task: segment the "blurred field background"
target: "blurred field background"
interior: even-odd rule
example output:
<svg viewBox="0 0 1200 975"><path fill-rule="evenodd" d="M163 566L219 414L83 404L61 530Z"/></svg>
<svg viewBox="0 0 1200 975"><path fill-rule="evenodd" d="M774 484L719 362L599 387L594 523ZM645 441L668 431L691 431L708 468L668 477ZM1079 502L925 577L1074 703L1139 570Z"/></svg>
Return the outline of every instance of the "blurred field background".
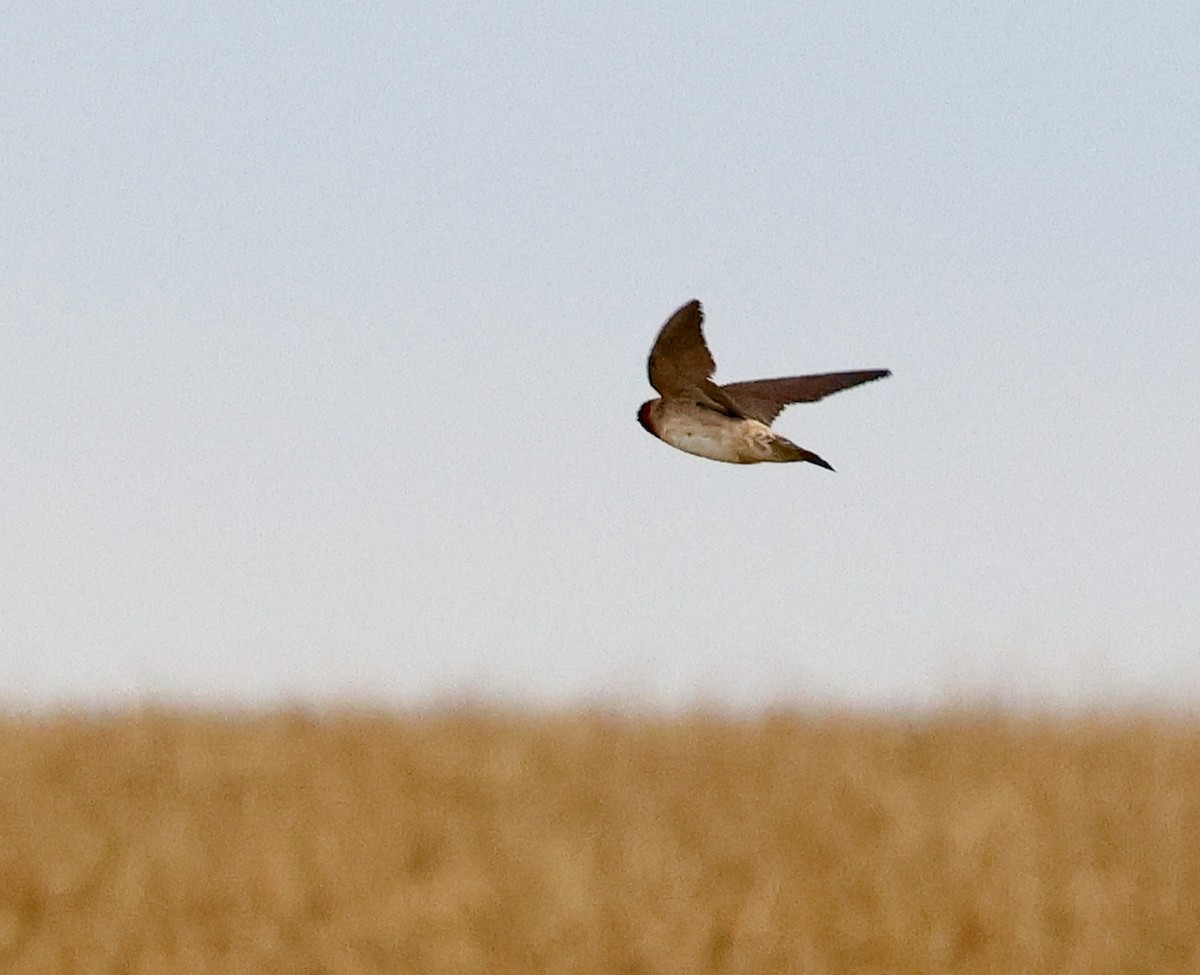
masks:
<svg viewBox="0 0 1200 975"><path fill-rule="evenodd" d="M1165 973L1200 972L1200 724L1154 716L1046 718L954 713L914 718L779 714L742 719L701 714L668 719L585 712L531 716L479 710L408 714L297 711L240 715L148 711L100 716L8 717L0 723L0 971L7 973L612 973L783 972L826 973Z"/></svg>

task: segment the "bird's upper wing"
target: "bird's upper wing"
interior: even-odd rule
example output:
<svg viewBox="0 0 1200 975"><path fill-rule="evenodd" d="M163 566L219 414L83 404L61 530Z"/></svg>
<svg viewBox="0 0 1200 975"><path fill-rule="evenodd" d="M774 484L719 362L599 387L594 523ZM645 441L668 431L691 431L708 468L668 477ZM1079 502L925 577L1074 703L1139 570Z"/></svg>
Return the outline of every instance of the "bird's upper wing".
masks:
<svg viewBox="0 0 1200 975"><path fill-rule="evenodd" d="M701 329L703 314L700 302L694 299L677 310L662 327L650 353L648 367L650 383L664 397L703 385L715 372L715 362L705 343Z"/></svg>
<svg viewBox="0 0 1200 975"><path fill-rule="evenodd" d="M739 415L736 407L720 386L712 382L710 378L715 370L715 362L705 343L702 332L703 312L699 300L693 300L674 312L661 329L650 353L648 367L650 383L664 397L687 395L693 397L699 405L733 416Z"/></svg>
<svg viewBox="0 0 1200 975"><path fill-rule="evenodd" d="M770 425L787 404L801 402L815 402L835 392L891 375L889 370L868 370L862 371L822 374L735 383L719 387L742 415Z"/></svg>

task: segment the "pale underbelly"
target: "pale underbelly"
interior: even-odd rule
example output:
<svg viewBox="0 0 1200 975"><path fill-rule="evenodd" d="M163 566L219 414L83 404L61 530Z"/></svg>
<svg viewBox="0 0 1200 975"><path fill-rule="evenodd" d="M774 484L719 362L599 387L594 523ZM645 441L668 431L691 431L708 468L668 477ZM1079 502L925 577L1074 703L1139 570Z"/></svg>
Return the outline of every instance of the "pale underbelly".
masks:
<svg viewBox="0 0 1200 975"><path fill-rule="evenodd" d="M690 454L722 462L742 464L759 462L768 458L769 449L756 438L735 436L732 431L713 431L702 429L670 430L664 438L673 446Z"/></svg>
<svg viewBox="0 0 1200 975"><path fill-rule="evenodd" d="M693 434L681 434L669 441L679 449L695 455L714 460L735 463L744 463L738 453L727 440L715 438L709 436Z"/></svg>

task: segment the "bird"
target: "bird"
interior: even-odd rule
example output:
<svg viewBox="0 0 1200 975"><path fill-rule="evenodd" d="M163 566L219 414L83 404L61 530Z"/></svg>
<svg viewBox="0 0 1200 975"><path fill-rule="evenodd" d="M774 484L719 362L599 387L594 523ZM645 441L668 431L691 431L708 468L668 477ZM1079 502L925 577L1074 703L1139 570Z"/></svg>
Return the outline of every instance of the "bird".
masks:
<svg viewBox="0 0 1200 975"><path fill-rule="evenodd" d="M700 301L694 299L677 309L662 326L647 360L650 383L661 396L641 404L636 418L645 430L679 450L711 460L737 464L768 462L807 462L832 471L834 467L815 453L795 444L772 429L771 424L788 404L817 401L835 392L889 376L890 370L882 369L788 377L718 385L711 380L717 366L702 334L703 312Z"/></svg>

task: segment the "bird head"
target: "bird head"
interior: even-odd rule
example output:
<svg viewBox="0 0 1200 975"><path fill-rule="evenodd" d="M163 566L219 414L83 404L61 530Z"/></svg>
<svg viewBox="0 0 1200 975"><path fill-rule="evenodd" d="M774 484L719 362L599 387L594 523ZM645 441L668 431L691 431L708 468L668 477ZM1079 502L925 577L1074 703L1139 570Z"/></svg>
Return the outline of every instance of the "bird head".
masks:
<svg viewBox="0 0 1200 975"><path fill-rule="evenodd" d="M651 408L658 400L651 400L642 404L638 411L637 418L639 423L645 430L653 435L658 436L651 418Z"/></svg>

